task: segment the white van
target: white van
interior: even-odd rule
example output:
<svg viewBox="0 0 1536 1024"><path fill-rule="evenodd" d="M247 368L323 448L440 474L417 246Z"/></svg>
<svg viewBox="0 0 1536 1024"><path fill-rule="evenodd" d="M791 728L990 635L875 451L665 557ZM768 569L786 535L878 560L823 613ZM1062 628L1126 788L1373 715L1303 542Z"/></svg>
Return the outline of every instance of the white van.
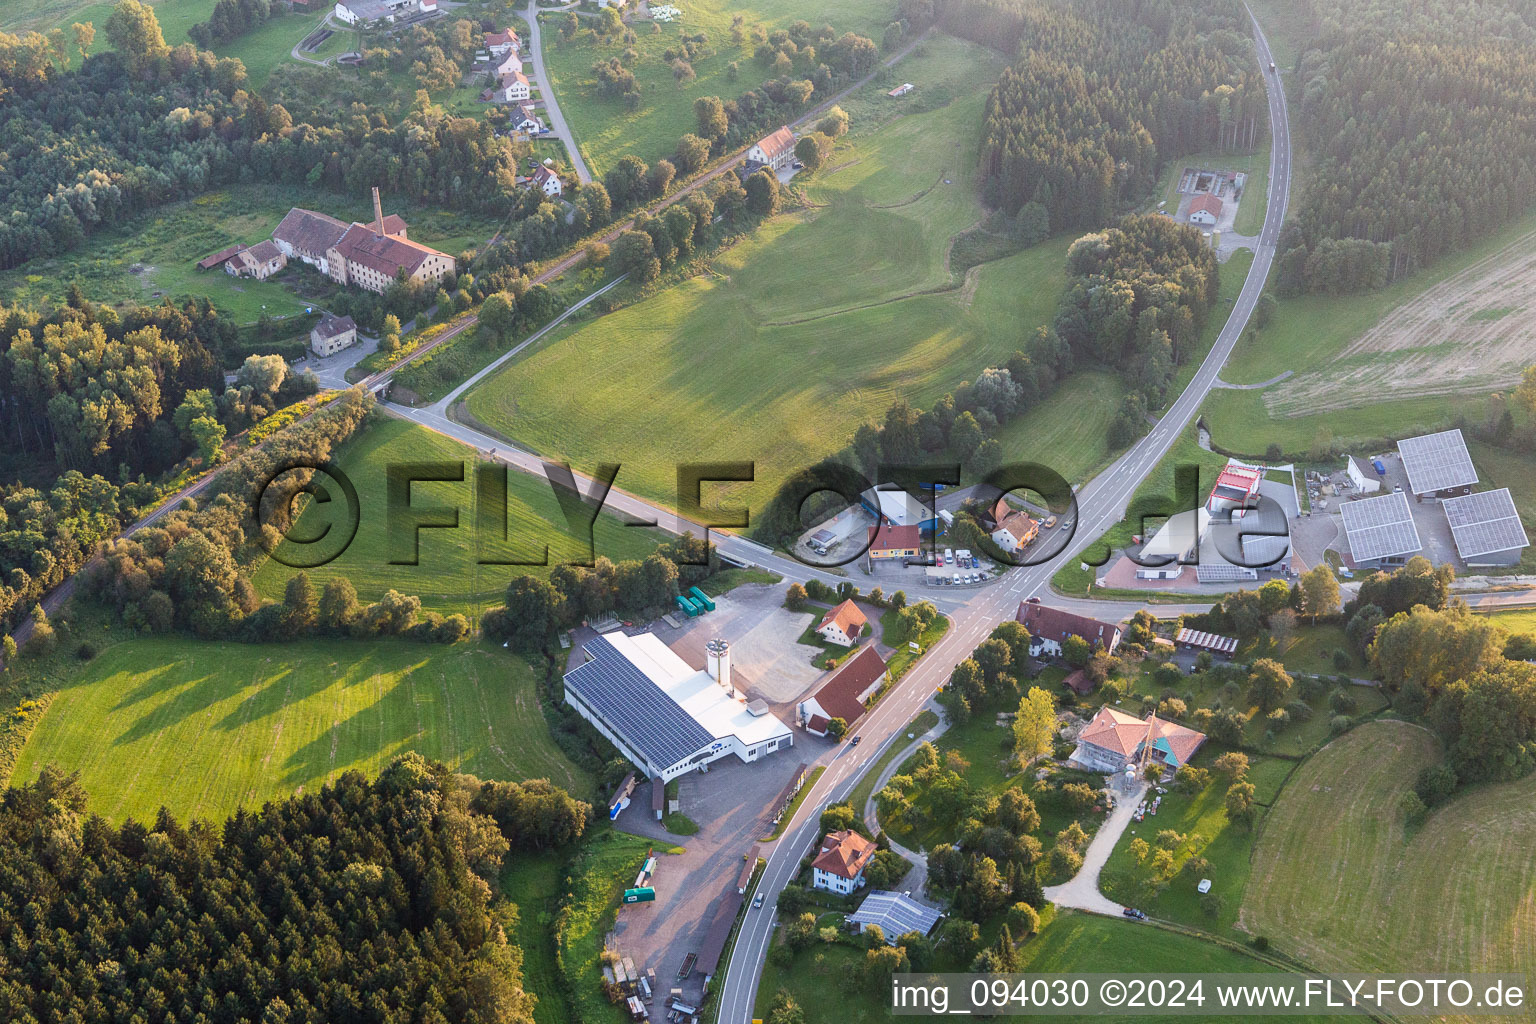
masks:
<svg viewBox="0 0 1536 1024"><path fill-rule="evenodd" d="M954 554L952 549L946 548L944 552L944 564L949 565L953 564L954 560Z"/></svg>

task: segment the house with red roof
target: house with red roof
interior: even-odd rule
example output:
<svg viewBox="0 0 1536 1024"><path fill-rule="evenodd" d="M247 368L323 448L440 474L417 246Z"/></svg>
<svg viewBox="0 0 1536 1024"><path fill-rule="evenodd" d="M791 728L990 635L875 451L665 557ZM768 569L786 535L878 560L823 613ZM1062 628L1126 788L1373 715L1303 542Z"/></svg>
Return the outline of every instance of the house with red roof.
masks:
<svg viewBox="0 0 1536 1024"><path fill-rule="evenodd" d="M816 632L829 642L846 647L853 647L857 638L868 623L867 617L850 598L829 610L816 627Z"/></svg>
<svg viewBox="0 0 1536 1024"><path fill-rule="evenodd" d="M868 557L873 560L900 558L916 558L921 552L921 528L916 525L899 526L887 524L868 528Z"/></svg>
<svg viewBox="0 0 1536 1024"><path fill-rule="evenodd" d="M1120 772L1130 765L1145 762L1160 763L1174 770L1188 763L1206 739L1203 733L1158 717L1155 713L1144 720L1106 704L1080 732L1072 759L1095 771Z"/></svg>
<svg viewBox="0 0 1536 1024"><path fill-rule="evenodd" d="M749 148L746 155L750 171L754 171L762 167L767 167L776 172L792 164L795 139L792 129L785 126L766 136Z"/></svg>
<svg viewBox="0 0 1536 1024"><path fill-rule="evenodd" d="M877 693L888 678L888 666L873 646L867 646L846 663L810 697L799 704L799 717L806 730L817 735L824 735L832 718L840 718L851 728L866 712L865 702Z"/></svg>
<svg viewBox="0 0 1536 1024"><path fill-rule="evenodd" d="M1214 226L1220 218L1222 210L1222 201L1217 197L1210 194L1202 194L1194 197L1189 204L1187 218L1190 224L1202 226Z"/></svg>
<svg viewBox="0 0 1536 1024"><path fill-rule="evenodd" d="M863 872L876 853L876 844L851 830L842 830L825 835L818 854L812 863L812 884L814 888L846 895L851 893L863 884Z"/></svg>
<svg viewBox="0 0 1536 1024"><path fill-rule="evenodd" d="M520 51L520 36L513 28L485 34L485 45L492 54L499 56L509 53L516 53Z"/></svg>
<svg viewBox="0 0 1536 1024"><path fill-rule="evenodd" d="M1037 657L1043 654L1058 657L1062 654L1064 640L1070 636L1078 636L1092 648L1101 648L1112 654L1120 642L1122 633L1119 627L1102 621L1030 600L1021 603L1016 614L1016 621L1025 626L1031 636L1031 655Z"/></svg>

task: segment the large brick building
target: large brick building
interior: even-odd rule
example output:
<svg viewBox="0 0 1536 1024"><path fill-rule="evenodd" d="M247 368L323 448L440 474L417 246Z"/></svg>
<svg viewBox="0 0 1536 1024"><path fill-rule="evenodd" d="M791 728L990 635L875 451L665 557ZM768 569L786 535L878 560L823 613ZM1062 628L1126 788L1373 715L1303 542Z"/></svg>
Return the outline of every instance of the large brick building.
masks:
<svg viewBox="0 0 1536 1024"><path fill-rule="evenodd" d="M407 224L399 215L383 215L377 187L373 191L375 219L371 224L352 223L348 225L323 213L297 208L290 210L273 234L273 244L288 258L296 258L318 269L338 283L381 293L394 283L402 269L407 279L434 286L457 268L453 257L409 239Z"/></svg>

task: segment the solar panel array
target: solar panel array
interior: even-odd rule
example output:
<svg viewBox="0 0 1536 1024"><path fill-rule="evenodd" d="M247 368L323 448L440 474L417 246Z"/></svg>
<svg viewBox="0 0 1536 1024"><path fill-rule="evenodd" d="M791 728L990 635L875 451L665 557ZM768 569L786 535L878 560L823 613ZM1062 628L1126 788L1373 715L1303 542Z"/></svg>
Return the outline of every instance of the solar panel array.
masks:
<svg viewBox="0 0 1536 1024"><path fill-rule="evenodd" d="M714 736L601 635L588 642L585 649L594 659L565 675L565 685L654 767L663 768L673 765L712 743Z"/></svg>
<svg viewBox="0 0 1536 1024"><path fill-rule="evenodd" d="M897 937L910 931L916 931L926 935L935 925L942 916L940 912L898 892L873 889L849 920L860 925L873 924L880 927L888 942L893 943Z"/></svg>
<svg viewBox="0 0 1536 1024"><path fill-rule="evenodd" d="M1352 557L1358 563L1418 552L1422 546L1406 495L1399 491L1384 496L1345 503L1340 507Z"/></svg>
<svg viewBox="0 0 1536 1024"><path fill-rule="evenodd" d="M1398 446L1412 491L1416 494L1426 494L1477 483L1478 477L1460 429L1454 429L1402 440Z"/></svg>
<svg viewBox="0 0 1536 1024"><path fill-rule="evenodd" d="M1231 654L1235 651L1238 642L1236 638L1185 628L1181 628L1176 636L1176 643L1207 649L1221 653Z"/></svg>
<svg viewBox="0 0 1536 1024"><path fill-rule="evenodd" d="M1490 553L1526 547L1529 541L1509 489L1503 488L1444 500L1443 506L1459 553L1464 560Z"/></svg>

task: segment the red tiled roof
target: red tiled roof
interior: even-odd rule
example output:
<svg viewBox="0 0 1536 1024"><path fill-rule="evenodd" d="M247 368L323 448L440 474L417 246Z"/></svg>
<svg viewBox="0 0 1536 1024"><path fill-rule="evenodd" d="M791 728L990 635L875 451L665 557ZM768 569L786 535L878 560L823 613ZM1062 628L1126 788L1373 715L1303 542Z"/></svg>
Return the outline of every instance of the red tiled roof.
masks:
<svg viewBox="0 0 1536 1024"><path fill-rule="evenodd" d="M1094 717L1078 736L1079 740L1129 757L1134 755L1143 742L1163 740L1181 765L1186 763L1204 741L1205 734L1154 716L1149 720L1144 720L1106 705Z"/></svg>
<svg viewBox="0 0 1536 1024"><path fill-rule="evenodd" d="M821 715L813 715L807 720L806 729L820 734L824 734L829 724L829 719Z"/></svg>
<svg viewBox="0 0 1536 1024"><path fill-rule="evenodd" d="M548 180L553 179L558 182L558 177L549 167L541 166L532 177L534 185L541 188Z"/></svg>
<svg viewBox="0 0 1536 1024"><path fill-rule="evenodd" d="M354 223L333 247L350 263L354 262L390 277L403 267L408 275L414 272L429 255L445 255L431 248L398 236L376 234L372 226Z"/></svg>
<svg viewBox="0 0 1536 1024"><path fill-rule="evenodd" d="M1038 532L1038 524L1025 512L1020 511L1011 513L998 525L998 529L1007 531L1017 543L1022 543L1028 538L1034 537Z"/></svg>
<svg viewBox="0 0 1536 1024"><path fill-rule="evenodd" d="M859 697L887 672L887 666L874 647L866 647L846 663L846 664L814 694L814 698L828 716L841 718L851 726L866 710Z"/></svg>
<svg viewBox="0 0 1536 1024"><path fill-rule="evenodd" d="M502 31L485 34L485 45L489 47L520 43L519 35L515 30L510 29Z"/></svg>
<svg viewBox="0 0 1536 1024"><path fill-rule="evenodd" d="M915 525L899 526L884 524L878 527L869 527L868 537L870 550L874 552L890 550L919 550L921 543L921 528Z"/></svg>
<svg viewBox="0 0 1536 1024"><path fill-rule="evenodd" d="M829 610L817 626L818 632L835 623L844 635L852 636L850 629L856 625L861 627L867 623L867 618L850 598Z"/></svg>
<svg viewBox="0 0 1536 1024"><path fill-rule="evenodd" d="M852 830L842 830L827 835L824 839L820 852L813 862L813 867L846 879L855 879L877 852L875 844Z"/></svg>
<svg viewBox="0 0 1536 1024"><path fill-rule="evenodd" d="M1216 216L1221 214L1223 204L1219 198L1209 194L1203 194L1195 197L1191 202L1189 208L1189 213L1206 212Z"/></svg>
<svg viewBox="0 0 1536 1024"><path fill-rule="evenodd" d="M785 126L763 138L757 144L769 161L775 160L792 149L795 142L793 133L789 127Z"/></svg>
<svg viewBox="0 0 1536 1024"><path fill-rule="evenodd" d="M1063 680L1064 685L1080 695L1086 695L1092 692L1094 685L1083 669L1077 669L1067 675Z"/></svg>
<svg viewBox="0 0 1536 1024"><path fill-rule="evenodd" d="M198 261L197 267L204 270L211 269L227 260L233 256L245 250L246 246L242 243L238 243Z"/></svg>
<svg viewBox="0 0 1536 1024"><path fill-rule="evenodd" d="M342 222L325 214L300 208L292 208L271 235L275 240L287 243L298 253L319 259L344 236L348 227Z"/></svg>
<svg viewBox="0 0 1536 1024"><path fill-rule="evenodd" d="M1118 644L1119 627L1101 621L1036 602L1022 602L1016 614L1016 620L1027 628L1031 635L1060 642L1065 637L1071 635L1079 636L1092 646L1101 646L1108 651Z"/></svg>

